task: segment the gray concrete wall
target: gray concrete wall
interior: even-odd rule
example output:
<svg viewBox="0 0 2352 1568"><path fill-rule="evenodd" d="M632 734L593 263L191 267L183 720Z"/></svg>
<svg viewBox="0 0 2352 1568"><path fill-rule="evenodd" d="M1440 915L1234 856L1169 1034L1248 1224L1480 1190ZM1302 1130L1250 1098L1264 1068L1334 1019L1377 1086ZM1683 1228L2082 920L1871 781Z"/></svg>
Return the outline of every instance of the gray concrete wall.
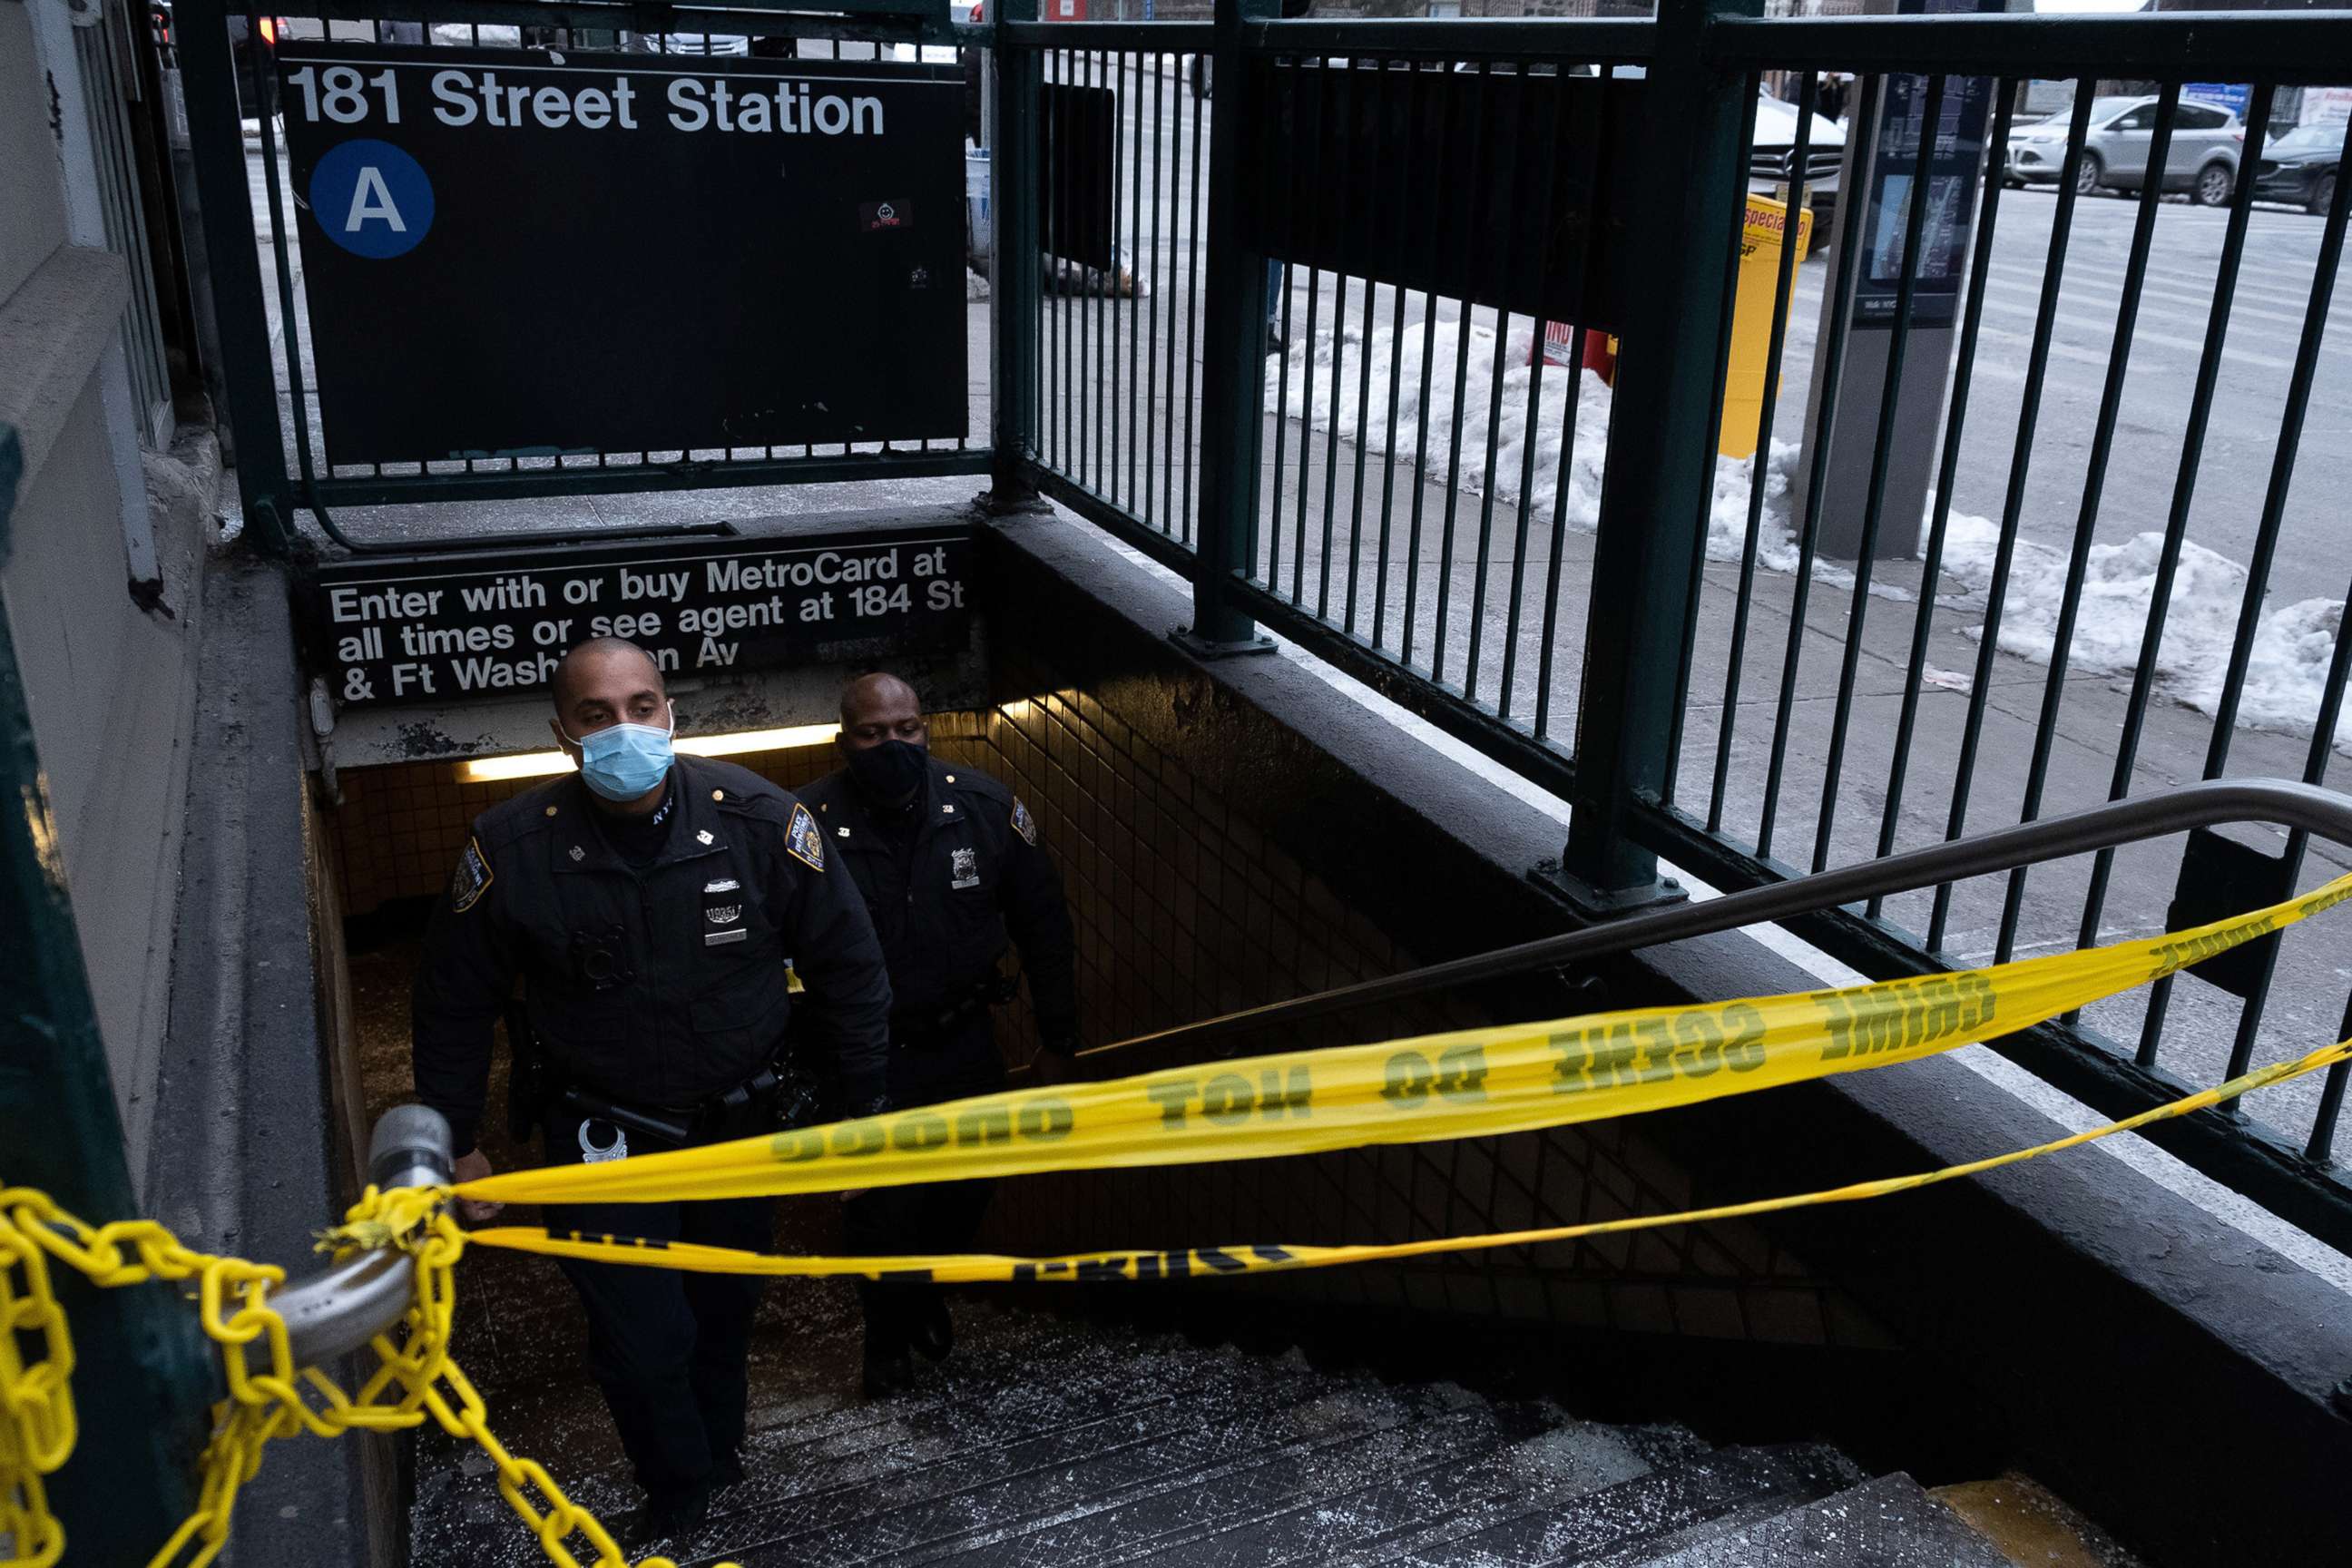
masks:
<svg viewBox="0 0 2352 1568"><path fill-rule="evenodd" d="M127 276L120 259L90 245L71 184L79 93L56 92L64 6L0 5L0 420L18 429L27 462L7 540L0 542L0 580L59 834L69 890L135 1171L144 1170L173 953L194 675L194 656L210 470L193 445L194 466L139 449L120 333ZM133 599L125 529L152 521L160 552L160 595Z"/></svg>

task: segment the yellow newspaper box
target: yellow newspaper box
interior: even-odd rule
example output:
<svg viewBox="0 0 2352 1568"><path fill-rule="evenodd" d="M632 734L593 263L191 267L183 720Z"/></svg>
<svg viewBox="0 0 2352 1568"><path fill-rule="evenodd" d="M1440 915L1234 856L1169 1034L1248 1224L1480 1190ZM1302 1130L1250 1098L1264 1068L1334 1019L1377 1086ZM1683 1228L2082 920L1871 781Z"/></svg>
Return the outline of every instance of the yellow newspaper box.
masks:
<svg viewBox="0 0 2352 1568"><path fill-rule="evenodd" d="M1754 454L1765 393L1765 365L1782 249L1789 225L1787 204L1752 194L1747 200L1718 448L1722 456L1746 459ZM1807 253L1813 216L1809 209L1800 213L1796 229L1796 261L1801 262Z"/></svg>

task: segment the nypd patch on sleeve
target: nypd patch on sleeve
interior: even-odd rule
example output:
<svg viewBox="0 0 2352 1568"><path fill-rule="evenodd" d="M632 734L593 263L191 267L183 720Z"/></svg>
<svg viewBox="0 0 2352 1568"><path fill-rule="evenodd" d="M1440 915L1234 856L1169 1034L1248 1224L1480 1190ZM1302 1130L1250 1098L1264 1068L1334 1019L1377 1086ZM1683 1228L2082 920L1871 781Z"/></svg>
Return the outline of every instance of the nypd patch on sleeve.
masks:
<svg viewBox="0 0 2352 1568"><path fill-rule="evenodd" d="M453 912L464 913L478 901L494 879L494 875L477 841L469 836L467 845L459 858L452 880L450 891Z"/></svg>
<svg viewBox="0 0 2352 1568"><path fill-rule="evenodd" d="M796 804L786 835L786 847L793 855L818 871L824 870L824 844L814 816L804 805Z"/></svg>
<svg viewBox="0 0 2352 1568"><path fill-rule="evenodd" d="M1014 830L1034 848L1036 845L1036 832L1034 820L1022 802L1015 796L1011 822Z"/></svg>

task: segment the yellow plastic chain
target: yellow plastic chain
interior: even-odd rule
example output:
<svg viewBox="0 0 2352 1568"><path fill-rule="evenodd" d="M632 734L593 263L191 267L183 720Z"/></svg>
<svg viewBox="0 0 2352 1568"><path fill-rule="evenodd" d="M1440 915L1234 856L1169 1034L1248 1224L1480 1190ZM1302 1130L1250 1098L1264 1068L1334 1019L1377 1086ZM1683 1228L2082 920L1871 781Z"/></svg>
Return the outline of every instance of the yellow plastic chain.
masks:
<svg viewBox="0 0 2352 1568"><path fill-rule="evenodd" d="M0 1568L48 1568L63 1556L65 1531L48 1509L43 1484L72 1454L78 1429L69 1384L75 1363L69 1326L50 1286L52 1259L103 1287L195 1279L202 1328L220 1348L229 1396L215 1405L196 1509L151 1559L149 1568L205 1568L226 1545L237 1491L257 1472L268 1442L304 1430L324 1437L352 1430L391 1431L421 1426L428 1415L452 1436L474 1441L497 1467L499 1491L554 1564L583 1568L572 1538L581 1537L596 1568L625 1568L628 1560L599 1521L571 1500L538 1462L510 1455L489 1428L485 1403L449 1353L455 1293L452 1272L465 1244L464 1233L439 1209L440 1192L369 1189L328 1245L398 1246L415 1258L415 1293L399 1336L379 1335L372 1343L381 1363L354 1395L316 1369L296 1367L284 1321L267 1298L285 1279L282 1268L194 1251L153 1221L126 1221L92 1228L34 1189L0 1187L0 1533L10 1544ZM26 1361L18 1336L38 1342L38 1359ZM668 1558L652 1557L639 1568L676 1568Z"/></svg>

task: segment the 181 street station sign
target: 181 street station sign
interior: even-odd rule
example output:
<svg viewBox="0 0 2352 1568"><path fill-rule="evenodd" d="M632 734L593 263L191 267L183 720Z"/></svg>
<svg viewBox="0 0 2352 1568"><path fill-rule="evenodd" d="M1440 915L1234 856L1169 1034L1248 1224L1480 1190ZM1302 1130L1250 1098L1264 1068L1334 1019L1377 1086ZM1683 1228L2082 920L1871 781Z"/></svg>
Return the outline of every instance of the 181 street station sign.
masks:
<svg viewBox="0 0 2352 1568"><path fill-rule="evenodd" d="M951 68L890 62L796 62L575 51L387 47L326 40L286 43L278 57L326 452L336 466L475 458L686 451L956 437L967 435L961 79Z"/></svg>

